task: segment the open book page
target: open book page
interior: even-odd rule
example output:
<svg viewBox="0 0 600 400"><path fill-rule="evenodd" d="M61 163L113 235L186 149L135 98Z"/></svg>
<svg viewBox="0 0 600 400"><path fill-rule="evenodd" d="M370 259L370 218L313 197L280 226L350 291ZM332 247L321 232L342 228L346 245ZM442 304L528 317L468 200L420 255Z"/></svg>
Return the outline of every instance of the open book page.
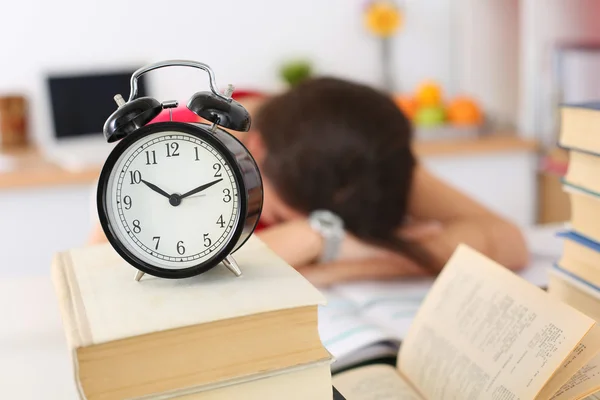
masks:
<svg viewBox="0 0 600 400"><path fill-rule="evenodd" d="M587 364L573 375L554 395L550 400L574 400L583 398L592 393L597 392L600 388L600 354L595 357Z"/></svg>
<svg viewBox="0 0 600 400"><path fill-rule="evenodd" d="M397 354L399 342L395 341L393 335L375 323L371 322L362 315L359 308L352 301L327 293L327 305L319 307L319 333L323 344L336 360L332 365L332 371L338 370L350 364L354 364L367 359L374 359L388 356L393 357Z"/></svg>
<svg viewBox="0 0 600 400"><path fill-rule="evenodd" d="M598 356L600 347L600 325L594 325L593 327L572 352L560 368L549 381L538 395L538 399L549 399L579 371L592 361ZM574 386L578 381L574 381L572 386Z"/></svg>
<svg viewBox="0 0 600 400"><path fill-rule="evenodd" d="M334 376L333 381L334 386L349 400L423 400L398 373L392 366L386 365L373 365L347 371Z"/></svg>
<svg viewBox="0 0 600 400"><path fill-rule="evenodd" d="M400 340L404 339L421 304L433 283L433 279L410 279L387 282L368 282L350 283L336 286L332 291L337 295L354 303L359 309L365 319L383 328L392 334L395 339Z"/></svg>
<svg viewBox="0 0 600 400"><path fill-rule="evenodd" d="M399 353L399 370L426 397L431 399L458 396L465 399L486 398L521 399L534 399L595 323L591 318L560 302L503 267L465 245L460 245L442 271L419 311Z"/></svg>

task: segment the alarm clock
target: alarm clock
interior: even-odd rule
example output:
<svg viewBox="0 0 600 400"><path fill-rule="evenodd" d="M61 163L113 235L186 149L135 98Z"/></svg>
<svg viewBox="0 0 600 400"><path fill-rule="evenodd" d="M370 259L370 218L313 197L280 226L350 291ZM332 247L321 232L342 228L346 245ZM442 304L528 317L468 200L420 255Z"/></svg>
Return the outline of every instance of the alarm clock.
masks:
<svg viewBox="0 0 600 400"><path fill-rule="evenodd" d="M222 128L238 131L248 131L251 123L250 116L243 106L231 98L232 86L223 94L218 92L213 72L207 64L187 60L170 60L148 65L132 73L128 102L120 94L114 95L118 108L106 121L103 130L107 143L118 142L109 155L101 171L97 189L97 206L101 225L109 242L119 255L137 270L135 278L138 282L144 274L173 279L192 277L203 273L222 263L237 276L243 274L232 255L244 244L254 231L261 213L263 202L263 187L259 170L252 156L239 140ZM177 101L159 101L150 97L137 97L137 80L144 74L155 69L172 66L192 67L205 71L209 76L210 91L199 91L188 100L187 108L207 122L178 122L171 119L163 122L149 123L164 110L177 107Z"/></svg>

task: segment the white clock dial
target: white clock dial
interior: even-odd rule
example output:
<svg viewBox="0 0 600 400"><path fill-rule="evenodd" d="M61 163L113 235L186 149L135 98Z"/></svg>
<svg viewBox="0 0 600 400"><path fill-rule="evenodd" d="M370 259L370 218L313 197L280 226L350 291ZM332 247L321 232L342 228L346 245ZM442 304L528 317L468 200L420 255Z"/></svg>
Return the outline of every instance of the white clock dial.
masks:
<svg viewBox="0 0 600 400"><path fill-rule="evenodd" d="M209 143L195 136L175 131L168 131L148 135L134 143L119 157L113 168L108 182L106 202L107 215L115 234L128 250L142 260L159 267L170 269L178 269L196 266L210 259L229 243L239 220L239 192L234 173L225 158Z"/></svg>

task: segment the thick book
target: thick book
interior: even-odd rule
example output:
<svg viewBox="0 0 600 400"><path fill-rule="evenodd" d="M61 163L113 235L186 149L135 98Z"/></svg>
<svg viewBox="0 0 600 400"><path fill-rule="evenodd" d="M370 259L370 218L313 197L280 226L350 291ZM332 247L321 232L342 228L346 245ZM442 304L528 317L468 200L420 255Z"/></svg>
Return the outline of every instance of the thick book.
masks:
<svg viewBox="0 0 600 400"><path fill-rule="evenodd" d="M561 258L558 262L558 266L566 271L575 275L588 282L593 286L600 287L600 243L592 240L572 230L559 232L557 236L563 239L563 250Z"/></svg>
<svg viewBox="0 0 600 400"><path fill-rule="evenodd" d="M600 193L595 192L576 185L565 180L563 183L563 190L569 195L571 211L570 225L572 230L596 242L600 242Z"/></svg>
<svg viewBox="0 0 600 400"><path fill-rule="evenodd" d="M566 173L564 177L565 181L575 186L594 192L600 192L600 183L597 177L600 170L600 155L592 153L571 150L569 153L569 160Z"/></svg>
<svg viewBox="0 0 600 400"><path fill-rule="evenodd" d="M337 389L349 399L362 400L389 399L414 400L431 400L445 398L476 399L533 399L574 400L584 398L600 390L600 329L594 320L572 307L559 301L541 289L531 284L507 269L465 245L460 244L440 274L419 310L398 355L397 365L372 365L346 371L334 376L333 381Z"/></svg>
<svg viewBox="0 0 600 400"><path fill-rule="evenodd" d="M566 104L561 107L561 116L559 144L564 147L581 151L600 154L600 102L587 102L576 104Z"/></svg>
<svg viewBox="0 0 600 400"><path fill-rule="evenodd" d="M133 278L134 269L118 256L108 244L71 250L57 255L52 266L53 278L76 375L76 382L83 398L92 399L178 398L193 399L227 399L242 391L248 399L260 398L284 387L293 388L292 398L332 399L330 366L331 356L321 342L318 330L318 306L325 303L325 297L295 270L278 257L258 239L253 237L234 255L244 273L241 277L235 277L224 267L217 267L202 275L182 280L170 280L146 276L138 283Z"/></svg>
<svg viewBox="0 0 600 400"><path fill-rule="evenodd" d="M579 310L597 321L600 321L600 286L587 280L578 274L578 273L564 267L561 260L560 264L555 264L549 273L549 282L548 291L551 295L565 303Z"/></svg>

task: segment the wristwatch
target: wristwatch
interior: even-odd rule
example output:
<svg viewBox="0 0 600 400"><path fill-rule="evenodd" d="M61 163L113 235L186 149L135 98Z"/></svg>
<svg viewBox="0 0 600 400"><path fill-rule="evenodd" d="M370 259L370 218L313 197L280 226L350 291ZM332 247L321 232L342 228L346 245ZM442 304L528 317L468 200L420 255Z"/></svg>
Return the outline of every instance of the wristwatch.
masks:
<svg viewBox="0 0 600 400"><path fill-rule="evenodd" d="M318 261L323 262L323 263L333 261L338 257L341 245L345 235L344 224L342 219L337 215L327 210L315 210L310 214L308 219L311 227L322 236L324 244L322 253Z"/></svg>

